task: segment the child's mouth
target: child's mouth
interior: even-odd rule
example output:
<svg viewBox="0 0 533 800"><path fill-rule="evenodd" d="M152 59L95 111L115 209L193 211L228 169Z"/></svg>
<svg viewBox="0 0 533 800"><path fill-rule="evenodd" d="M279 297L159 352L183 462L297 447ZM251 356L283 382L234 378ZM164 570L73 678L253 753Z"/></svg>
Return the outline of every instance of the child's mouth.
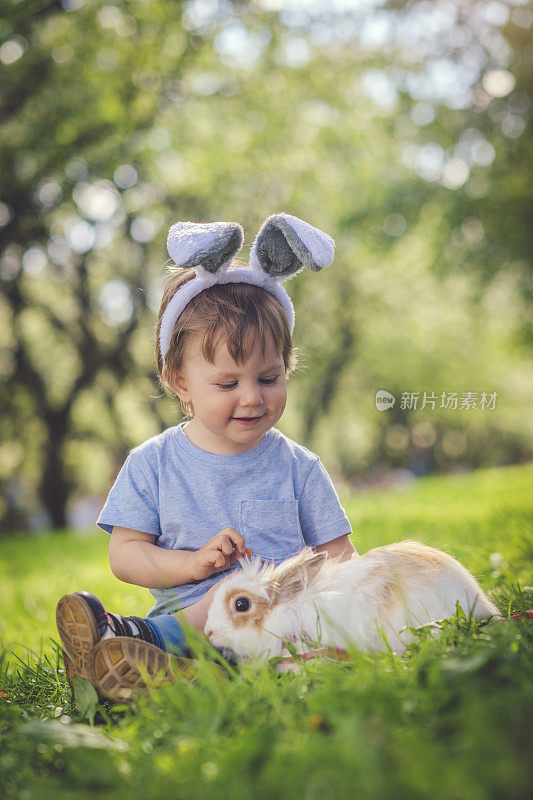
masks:
<svg viewBox="0 0 533 800"><path fill-rule="evenodd" d="M255 424L262 417L243 418L239 418L233 417L232 419L243 425L247 427L249 427Z"/></svg>

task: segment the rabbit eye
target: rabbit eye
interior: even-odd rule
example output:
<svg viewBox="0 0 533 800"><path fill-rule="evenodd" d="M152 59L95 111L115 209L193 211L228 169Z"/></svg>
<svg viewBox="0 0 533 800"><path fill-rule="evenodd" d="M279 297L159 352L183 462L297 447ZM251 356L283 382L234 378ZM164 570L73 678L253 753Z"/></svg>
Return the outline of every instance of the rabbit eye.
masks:
<svg viewBox="0 0 533 800"><path fill-rule="evenodd" d="M250 600L245 597L238 597L234 603L234 607L237 612L245 612L249 610L250 606Z"/></svg>

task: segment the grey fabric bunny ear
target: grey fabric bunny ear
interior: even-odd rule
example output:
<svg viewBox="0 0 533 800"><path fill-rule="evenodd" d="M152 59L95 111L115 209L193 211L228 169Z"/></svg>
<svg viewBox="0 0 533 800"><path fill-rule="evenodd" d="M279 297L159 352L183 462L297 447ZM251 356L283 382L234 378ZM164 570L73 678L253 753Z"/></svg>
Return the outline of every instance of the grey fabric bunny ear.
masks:
<svg viewBox="0 0 533 800"><path fill-rule="evenodd" d="M242 246L244 237L242 228L238 223L232 222L196 223L190 222L178 222L170 227L167 239L167 250L176 265L184 268L195 267L198 275L202 270L211 274L228 269L234 257Z"/></svg>
<svg viewBox="0 0 533 800"><path fill-rule="evenodd" d="M259 231L250 254L250 265L253 270L265 273L278 280L286 280L305 268L315 272L327 267L332 263L334 256L335 242L330 236L300 219L285 213L279 213L268 218Z"/></svg>

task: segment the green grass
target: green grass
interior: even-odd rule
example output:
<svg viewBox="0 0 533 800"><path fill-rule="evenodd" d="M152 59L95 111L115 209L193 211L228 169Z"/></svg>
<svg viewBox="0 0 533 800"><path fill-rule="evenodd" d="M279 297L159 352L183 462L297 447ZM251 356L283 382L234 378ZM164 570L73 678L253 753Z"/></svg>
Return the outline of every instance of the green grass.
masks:
<svg viewBox="0 0 533 800"><path fill-rule="evenodd" d="M511 621L479 628L459 616L444 627L439 641L422 635L404 657L352 653L348 663L309 662L301 673L278 676L267 666L256 674L246 668L231 670L221 682L208 658L203 658L197 683L183 681L137 701L131 708L101 704L93 727L73 706L58 652L53 610L60 594L83 587L98 594L112 611L144 615L151 603L147 591L119 583L108 570L106 535L99 533L83 536L65 534L3 539L0 573L0 636L6 651L0 673L0 689L8 696L0 700L0 794L6 797L46 799L87 797L186 798L334 798L473 800L529 798L533 784L531 761L533 698L532 664L533 623ZM354 542L361 553L378 544L409 537L438 546L457 556L480 580L506 615L532 606L531 567L533 560L533 464L423 480L403 492L386 491L341 497L354 528Z"/></svg>

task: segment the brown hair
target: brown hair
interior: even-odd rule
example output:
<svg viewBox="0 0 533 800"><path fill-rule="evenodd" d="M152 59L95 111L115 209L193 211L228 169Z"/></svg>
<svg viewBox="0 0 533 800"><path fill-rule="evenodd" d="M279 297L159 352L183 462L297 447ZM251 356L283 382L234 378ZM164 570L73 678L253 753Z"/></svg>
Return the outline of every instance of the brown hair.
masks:
<svg viewBox="0 0 533 800"><path fill-rule="evenodd" d="M172 386L184 364L187 344L195 340L200 342L202 355L210 364L214 364L215 351L225 341L230 355L236 363L242 365L250 356L257 340L261 343L264 356L268 333L283 358L286 378L297 367L297 357L285 312L272 294L263 288L247 283L216 284L202 291L189 302L176 322L165 361L167 368L167 378L163 378L163 360L159 343L159 335L163 313L174 294L196 275L194 269L170 267L171 275L164 289L159 311L156 338L156 356L160 383L167 394L174 396ZM180 400L184 414L189 420L195 414L191 404Z"/></svg>

